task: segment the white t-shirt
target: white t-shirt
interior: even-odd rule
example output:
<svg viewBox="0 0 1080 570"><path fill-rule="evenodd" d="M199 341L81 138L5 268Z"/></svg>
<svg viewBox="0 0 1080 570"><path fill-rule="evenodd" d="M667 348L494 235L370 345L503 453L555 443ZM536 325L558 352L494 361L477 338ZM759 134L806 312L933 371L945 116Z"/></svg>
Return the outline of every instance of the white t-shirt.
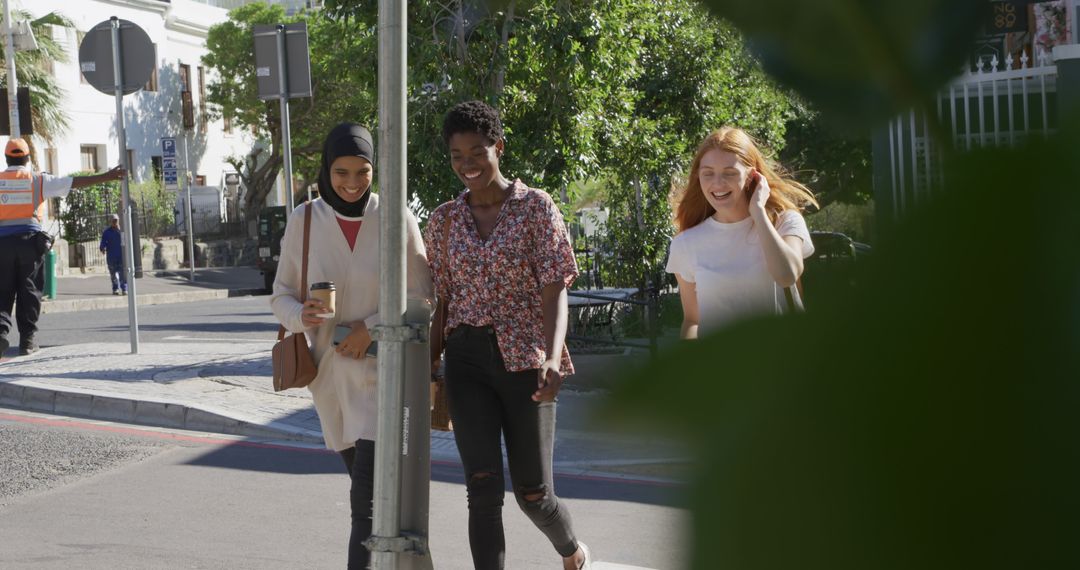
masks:
<svg viewBox="0 0 1080 570"><path fill-rule="evenodd" d="M696 226L680 233L673 238L666 270L695 284L700 318L699 333L711 332L742 317L782 312L787 309L783 288L777 285L767 270L763 251L751 217L735 223L721 223L710 217ZM779 217L776 224L780 237L795 236L802 240L802 257L809 257L814 250L805 221L796 210L786 210ZM794 286L792 290L797 306L803 305Z"/></svg>

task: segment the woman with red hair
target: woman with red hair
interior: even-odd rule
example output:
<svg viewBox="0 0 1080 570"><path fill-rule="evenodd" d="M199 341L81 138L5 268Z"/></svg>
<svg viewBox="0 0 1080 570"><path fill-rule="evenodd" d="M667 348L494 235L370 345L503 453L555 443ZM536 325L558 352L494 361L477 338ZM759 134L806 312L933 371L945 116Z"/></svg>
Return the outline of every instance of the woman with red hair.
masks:
<svg viewBox="0 0 1080 570"><path fill-rule="evenodd" d="M810 189L784 175L782 168L766 160L751 137L738 127L723 127L709 135L700 145L693 160L686 184L673 190L672 201L678 233L671 242L667 270L677 276L684 313L681 336L690 340L746 316L783 312L787 304L785 289L790 289L791 304L801 308L801 299L795 286L803 271L803 259L813 254L813 245L800 210L806 204L817 204Z"/></svg>

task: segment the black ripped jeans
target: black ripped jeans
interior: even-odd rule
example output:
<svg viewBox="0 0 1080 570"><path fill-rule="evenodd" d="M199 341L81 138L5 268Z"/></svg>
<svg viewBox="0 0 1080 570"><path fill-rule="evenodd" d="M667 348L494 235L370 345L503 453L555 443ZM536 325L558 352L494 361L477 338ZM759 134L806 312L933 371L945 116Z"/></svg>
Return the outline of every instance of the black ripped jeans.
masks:
<svg viewBox="0 0 1080 570"><path fill-rule="evenodd" d="M492 328L460 325L451 332L446 341L445 367L448 403L457 445L465 471L469 513L469 535L474 567L479 570L504 568L505 540L502 518L504 483L500 436L504 436L512 486L519 507L546 536L560 556L572 556L579 547L573 533L570 514L553 492L552 461L556 408L555 402L535 402L530 398L537 388L537 369L507 372Z"/></svg>

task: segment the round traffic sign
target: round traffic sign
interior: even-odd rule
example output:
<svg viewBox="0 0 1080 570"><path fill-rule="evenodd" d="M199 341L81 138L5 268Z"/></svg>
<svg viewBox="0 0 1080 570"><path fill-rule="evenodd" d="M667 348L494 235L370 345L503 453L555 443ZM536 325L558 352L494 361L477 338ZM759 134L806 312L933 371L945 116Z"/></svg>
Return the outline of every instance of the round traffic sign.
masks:
<svg viewBox="0 0 1080 570"><path fill-rule="evenodd" d="M153 45L147 33L137 25L127 20L112 18L96 25L86 34L79 48L79 63L82 74L94 88L104 93L112 95L116 93L113 59L113 20L118 21L121 68L121 85L123 94L130 94L142 88L149 79L155 66Z"/></svg>

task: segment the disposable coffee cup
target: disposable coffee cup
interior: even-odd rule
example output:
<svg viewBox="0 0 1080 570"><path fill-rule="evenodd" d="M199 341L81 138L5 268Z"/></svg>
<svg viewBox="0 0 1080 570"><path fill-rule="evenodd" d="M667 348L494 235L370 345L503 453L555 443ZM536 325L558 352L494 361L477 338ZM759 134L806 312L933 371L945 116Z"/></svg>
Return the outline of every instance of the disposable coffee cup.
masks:
<svg viewBox="0 0 1080 570"><path fill-rule="evenodd" d="M333 282L321 282L313 283L310 288L310 297L322 301L327 311L318 316L325 318L332 318L335 314L335 304L336 290Z"/></svg>

